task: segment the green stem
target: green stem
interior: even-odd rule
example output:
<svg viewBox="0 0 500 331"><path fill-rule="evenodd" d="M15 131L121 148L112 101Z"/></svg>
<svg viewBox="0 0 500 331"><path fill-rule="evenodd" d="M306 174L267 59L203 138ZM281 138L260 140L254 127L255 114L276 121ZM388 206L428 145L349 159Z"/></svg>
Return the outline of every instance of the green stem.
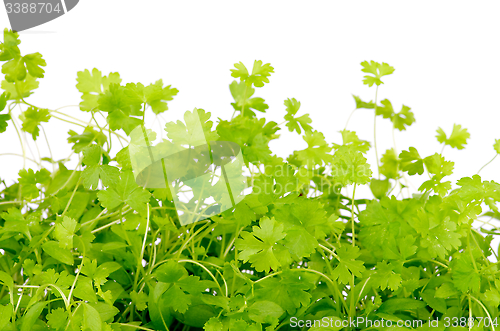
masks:
<svg viewBox="0 0 500 331"><path fill-rule="evenodd" d="M493 324L493 319L492 319L490 314L486 307L485 307L483 303L473 296L469 294L469 297L476 301L482 308L484 310L488 317L489 318L491 327L493 331L495 331L495 326Z"/></svg>
<svg viewBox="0 0 500 331"><path fill-rule="evenodd" d="M241 112L242 116L244 116L245 106L246 101L246 97L248 89L248 85L245 84L245 88L243 100L243 103Z"/></svg>
<svg viewBox="0 0 500 331"><path fill-rule="evenodd" d="M34 163L39 166L40 166L40 164L39 162L28 157L21 155L23 154L11 153L0 153L0 156L16 156L25 158L25 159Z"/></svg>
<svg viewBox="0 0 500 331"><path fill-rule="evenodd" d="M347 120L345 125L344 130L346 130L349 122L354 113L357 109L358 108L356 108L352 110Z"/></svg>
<svg viewBox="0 0 500 331"><path fill-rule="evenodd" d="M478 175L483 169L484 168L494 161L499 154L496 154L491 160L481 167L477 173Z"/></svg>
<svg viewBox="0 0 500 331"><path fill-rule="evenodd" d="M23 168L26 168L26 161L27 157L26 156L26 152L23 141L15 121L14 117L11 115L11 111L9 111L9 114L12 120L12 123L15 129L19 139L21 145L23 158Z"/></svg>
<svg viewBox="0 0 500 331"><path fill-rule="evenodd" d="M380 179L380 164L378 155L376 133L376 124L377 114L376 110L377 106L378 89L378 85L376 88L375 98L374 105L375 103L374 116L374 147L377 164L378 179Z"/></svg>
<svg viewBox="0 0 500 331"><path fill-rule="evenodd" d="M354 209L355 196L356 188L356 184L354 184L353 194L352 196L351 215L352 236L352 245L354 248L355 244L355 232Z"/></svg>

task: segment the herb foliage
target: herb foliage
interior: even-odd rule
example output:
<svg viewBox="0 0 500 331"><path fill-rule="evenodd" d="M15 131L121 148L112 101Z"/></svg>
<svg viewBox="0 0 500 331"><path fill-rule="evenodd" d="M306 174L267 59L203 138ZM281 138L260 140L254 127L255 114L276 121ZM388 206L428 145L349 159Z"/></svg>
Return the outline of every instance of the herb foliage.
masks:
<svg viewBox="0 0 500 331"><path fill-rule="evenodd" d="M268 63L255 61L251 70L239 61L231 71L232 118L215 120L212 115L198 108L208 134L221 140L237 142L241 146L253 191L232 210L186 226L180 226L168 190L139 188L134 179L127 148L128 134L147 117L166 113L169 103L179 91L160 80L152 84L124 83L118 73L103 73L96 69L78 72L76 88L82 93L79 109L93 116L88 124L63 112L34 105L28 101L44 75L46 63L40 53L21 55L17 33L5 30L0 52L4 77L0 99L0 132L17 131L25 164L16 183L0 182L0 330L83 330L87 331L134 330L190 330L223 331L291 330L290 317L307 320L358 318L397 320L440 320L439 329L445 330L444 318L490 318L494 322L499 315L500 282L497 258L490 242L500 231L497 227L473 227L472 222L499 218L500 185L476 174L458 180L455 190L448 179L455 165L441 153L421 155L415 146L399 152L395 146L379 154L376 143L376 129L373 143L359 139L355 132L343 129L338 143L327 142L323 134L313 129L310 116L302 111L300 102L292 97L283 102L284 123L278 124L259 116L270 108L256 91L268 84L275 69ZM364 101L354 95L356 109L392 122L394 130L404 131L416 121L412 109L404 104L400 110L387 99L376 100L385 76L393 74L395 69L386 63L362 62L363 83L374 90L375 101ZM44 124L57 120L69 126L67 140L79 164L68 169L69 158L54 161L50 156L29 160L22 130L35 142L44 143ZM285 128L302 136L308 147L294 152L285 160L272 154L269 145ZM471 135L457 123L451 128L438 128L436 138L444 147L463 149ZM166 125L173 139L189 139L189 125L170 122ZM419 175L429 176L414 194L409 194L408 177ZM356 188L369 184L375 198L356 199ZM376 153L377 165L369 166L366 153ZM500 139L494 142L495 158L500 152ZM124 146L115 154L112 141ZM320 330L340 329L315 327L301 329ZM473 328L495 329L495 324ZM472 328L462 323L454 329Z"/></svg>

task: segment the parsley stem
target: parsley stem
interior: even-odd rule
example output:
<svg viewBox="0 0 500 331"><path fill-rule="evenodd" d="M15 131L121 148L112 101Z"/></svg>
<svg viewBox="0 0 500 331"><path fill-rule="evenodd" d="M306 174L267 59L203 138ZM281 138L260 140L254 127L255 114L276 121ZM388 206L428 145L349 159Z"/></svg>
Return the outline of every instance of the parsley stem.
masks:
<svg viewBox="0 0 500 331"><path fill-rule="evenodd" d="M354 209L355 196L356 188L356 184L354 184L352 199L351 210L351 217L352 235L352 245L354 248L355 244L355 232Z"/></svg>
<svg viewBox="0 0 500 331"><path fill-rule="evenodd" d="M495 327L493 323L494 320L492 319L490 314L486 307L485 307L483 303L473 296L469 294L468 296L474 300L480 305L487 315L490 321L490 324L493 331L495 331ZM470 310L470 307L469 308Z"/></svg>
<svg viewBox="0 0 500 331"><path fill-rule="evenodd" d="M70 206L73 199L80 184L81 180L82 177L79 177L77 184L76 184L74 189L69 199L63 212L61 215L61 217L64 217L69 207Z"/></svg>
<svg viewBox="0 0 500 331"><path fill-rule="evenodd" d="M23 140L18 129L15 119L11 114L11 110L9 110L9 114L11 118L12 122L13 125L17 134L21 145L23 158L23 168L26 168L26 161L27 157L26 156L26 152Z"/></svg>
<svg viewBox="0 0 500 331"><path fill-rule="evenodd" d="M375 98L374 105L375 103L374 116L374 147L377 164L377 167L378 179L380 179L380 166L377 148L377 141L376 128L377 112L376 110L377 106L378 88L378 84L376 88Z"/></svg>
<svg viewBox="0 0 500 331"><path fill-rule="evenodd" d="M478 174L487 166L494 161L499 154L496 154L491 160L481 167L477 173Z"/></svg>
<svg viewBox="0 0 500 331"><path fill-rule="evenodd" d="M155 330L144 327L131 324L125 323L116 323L122 326L124 326L130 328L134 328L140 330L149 331L153 331Z"/></svg>
<svg viewBox="0 0 500 331"><path fill-rule="evenodd" d="M346 130L350 120L354 113L357 109L358 108L356 108L352 110L346 122L344 129L344 131Z"/></svg>
<svg viewBox="0 0 500 331"><path fill-rule="evenodd" d="M48 139L48 138L44 129L43 125L40 125L42 129L42 131L44 135L45 140L48 148L50 157L51 159L51 163L53 171L54 172L55 172L55 168L53 156L50 145Z"/></svg>
<svg viewBox="0 0 500 331"><path fill-rule="evenodd" d="M243 102L241 113L242 116L244 116L245 106L247 93L248 89L248 85L245 84L245 89L244 93Z"/></svg>
<svg viewBox="0 0 500 331"><path fill-rule="evenodd" d="M20 154L14 153L0 153L0 156L17 156L21 157L26 158L26 160L30 161L38 165L40 165L40 163L39 162L28 157L26 157Z"/></svg>

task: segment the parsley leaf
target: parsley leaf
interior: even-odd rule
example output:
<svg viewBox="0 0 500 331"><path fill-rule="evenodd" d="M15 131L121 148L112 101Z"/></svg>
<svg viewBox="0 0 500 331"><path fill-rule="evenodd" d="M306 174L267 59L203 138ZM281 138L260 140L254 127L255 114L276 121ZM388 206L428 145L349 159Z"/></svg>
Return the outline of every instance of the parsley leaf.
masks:
<svg viewBox="0 0 500 331"><path fill-rule="evenodd" d="M272 270L277 270L279 266L288 264L290 260L290 256L287 249L283 245L278 243L282 239L287 235L283 232L284 227L283 224L279 224L272 218L262 218L259 223L259 226L253 226L253 233L245 232L241 232L241 238L237 239L235 244L237 249L241 251L239 258L245 262L249 261L256 270L268 272Z"/></svg>
<svg viewBox="0 0 500 331"><path fill-rule="evenodd" d="M361 63L363 69L361 71L372 75L374 76L366 75L364 77L363 83L371 87L374 83L378 86L382 84L381 77L392 74L395 69L386 63L381 64L377 62L373 61L367 62L369 61L365 61Z"/></svg>
<svg viewBox="0 0 500 331"><path fill-rule="evenodd" d="M251 75L248 70L242 62L236 63L234 65L236 69L231 69L231 76L235 78L240 78L241 81L246 83L247 86L263 87L265 83L269 83L269 76L274 73L274 69L269 63L263 64L263 62L255 59Z"/></svg>
<svg viewBox="0 0 500 331"><path fill-rule="evenodd" d="M31 133L34 140L38 137L40 131L39 126L43 122L48 122L50 118L50 114L48 109L40 109L33 107L29 107L26 111L21 114L19 118L23 121L22 130L28 133Z"/></svg>
<svg viewBox="0 0 500 331"><path fill-rule="evenodd" d="M300 102L293 98L292 99L288 99L284 101L286 108L287 113L284 118L288 123L286 125L290 132L296 131L299 134L301 134L301 128L306 132L312 132L312 127L309 125L312 121L309 116L309 114L305 114L299 117L294 117L298 111L300 107Z"/></svg>
<svg viewBox="0 0 500 331"><path fill-rule="evenodd" d="M355 247L348 245L343 245L337 249L336 252L340 261L334 270L332 274L333 280L337 280L344 284L349 284L353 274L356 277L361 277L362 273L365 269L363 261L355 260L360 255L359 251L359 247L355 246Z"/></svg>
<svg viewBox="0 0 500 331"><path fill-rule="evenodd" d="M464 149L464 147L467 143L467 139L469 139L470 135L465 127L463 130L461 126L462 125L454 124L452 132L448 138L446 134L441 128L436 129L438 134L436 136L438 141L453 148L460 150Z"/></svg>
<svg viewBox="0 0 500 331"><path fill-rule="evenodd" d="M408 172L409 175L413 175L417 174L422 175L424 171L423 160L420 156L418 152L415 147L411 147L406 151L402 151L399 156L401 162L402 170Z"/></svg>
<svg viewBox="0 0 500 331"><path fill-rule="evenodd" d="M371 101L367 102L362 101L359 96L352 95L355 101L356 107L356 109L375 109L375 103Z"/></svg>
<svg viewBox="0 0 500 331"><path fill-rule="evenodd" d="M81 71L77 73L77 88L82 94L82 100L80 104L80 110L89 111L96 109L98 106L98 98L100 94L109 90L110 83L121 84L121 79L118 73L111 73L107 76L103 76L101 72L98 69L94 68L91 73L89 70Z"/></svg>
<svg viewBox="0 0 500 331"><path fill-rule="evenodd" d="M146 213L146 203L149 201L150 193L137 185L132 172L128 171L129 172L121 173L119 182L116 186L110 187L104 191L99 191L98 197L103 206L111 210L118 207L123 203L127 204L135 210L141 213Z"/></svg>
<svg viewBox="0 0 500 331"><path fill-rule="evenodd" d="M0 114L0 133L5 132L8 125L8 120L10 120L10 115L8 114ZM3 92L0 96L0 112L4 110L5 109L7 104L7 100L9 99L10 95L8 92Z"/></svg>
<svg viewBox="0 0 500 331"><path fill-rule="evenodd" d="M265 102L264 98L256 97L251 98L255 92L255 88L249 87L242 81L241 82L233 81L229 86L231 94L233 97L235 102L231 103L235 111L240 111L240 113L243 108L246 117L249 113L251 118L256 116L252 109L259 111L264 113L269 107Z"/></svg>

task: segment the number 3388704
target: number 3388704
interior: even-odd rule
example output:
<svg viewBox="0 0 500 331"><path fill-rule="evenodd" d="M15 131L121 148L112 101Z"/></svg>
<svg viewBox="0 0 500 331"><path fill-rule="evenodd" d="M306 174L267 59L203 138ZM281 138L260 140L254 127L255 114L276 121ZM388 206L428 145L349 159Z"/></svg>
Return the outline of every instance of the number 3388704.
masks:
<svg viewBox="0 0 500 331"><path fill-rule="evenodd" d="M62 10L59 3L53 5L50 3L6 3L7 14L13 13L17 13L15 14L21 13L25 14L32 13L30 14L41 13L51 13L53 12L60 13Z"/></svg>

